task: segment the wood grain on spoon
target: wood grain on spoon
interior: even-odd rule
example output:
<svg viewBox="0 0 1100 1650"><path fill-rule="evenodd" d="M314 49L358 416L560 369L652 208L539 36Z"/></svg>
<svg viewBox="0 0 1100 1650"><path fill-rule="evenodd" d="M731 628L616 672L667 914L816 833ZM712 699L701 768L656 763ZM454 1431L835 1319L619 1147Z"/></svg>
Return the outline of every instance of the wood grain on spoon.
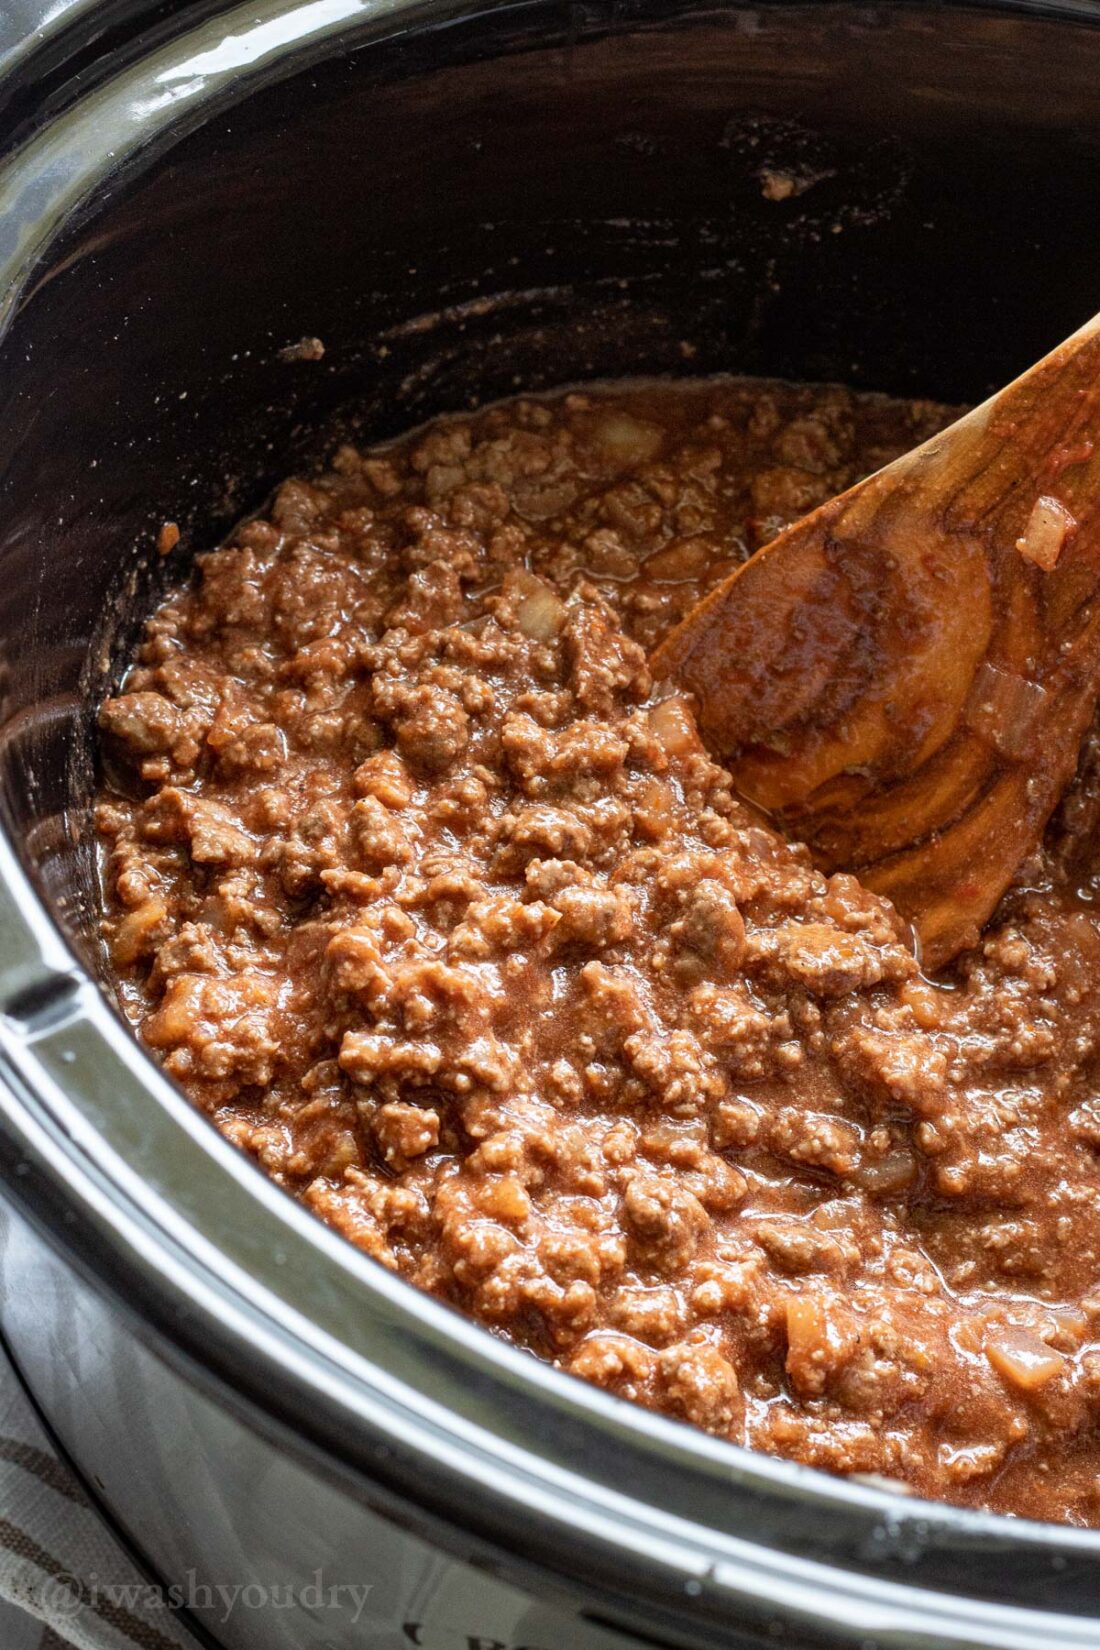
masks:
<svg viewBox="0 0 1100 1650"><path fill-rule="evenodd" d="M823 867L851 869L915 923L927 967L939 968L976 937L1017 870L1033 849L1073 772L1100 684L1100 321L1099 316L1006 389L926 443L784 531L699 604L656 650L653 669L695 695L703 737L731 769L738 791L811 846Z"/></svg>

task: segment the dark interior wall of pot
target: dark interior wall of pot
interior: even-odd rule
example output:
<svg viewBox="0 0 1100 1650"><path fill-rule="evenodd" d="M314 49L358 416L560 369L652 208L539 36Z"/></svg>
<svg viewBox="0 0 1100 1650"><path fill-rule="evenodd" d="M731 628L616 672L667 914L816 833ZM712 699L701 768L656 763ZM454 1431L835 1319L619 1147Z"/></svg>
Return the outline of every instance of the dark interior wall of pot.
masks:
<svg viewBox="0 0 1100 1650"><path fill-rule="evenodd" d="M1100 258L1100 35L1087 25L988 10L817 5L707 11L533 3L372 40L349 35L338 53L213 111L163 154L145 153L61 241L30 284L0 355L0 689L3 719L0 790L5 820L50 894L78 929L88 915L91 708L159 586L261 500L277 476L323 456L335 421L380 437L449 407L595 375L737 371L846 382L955 400L972 399L1028 362L1095 309ZM162 520L183 528L182 547L162 564L153 547ZM322 360L286 360L283 350L305 335L324 341Z"/></svg>

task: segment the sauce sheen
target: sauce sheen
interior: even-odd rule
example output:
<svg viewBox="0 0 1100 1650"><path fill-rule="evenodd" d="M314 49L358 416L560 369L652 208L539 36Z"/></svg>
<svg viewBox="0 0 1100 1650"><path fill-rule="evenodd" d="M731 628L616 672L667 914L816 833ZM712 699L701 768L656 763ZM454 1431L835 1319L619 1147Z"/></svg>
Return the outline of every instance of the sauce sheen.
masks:
<svg viewBox="0 0 1100 1650"><path fill-rule="evenodd" d="M822 387L716 380L598 386L443 420L381 449L340 448L328 473L283 484L266 515L243 524L153 616L121 692L100 711L108 774L97 809L105 860L105 937L123 1005L146 1045L200 1107L277 1181L369 1254L520 1346L615 1393L753 1447L837 1472L881 1475L916 1493L1020 1515L1100 1526L1100 926L1094 845L1100 808L1100 739L1088 736L1073 789L979 942L940 980L922 976L906 928L889 903L843 872L828 876L740 801L698 737L690 702L651 677L646 654L703 593L784 525L943 427L954 409Z"/></svg>

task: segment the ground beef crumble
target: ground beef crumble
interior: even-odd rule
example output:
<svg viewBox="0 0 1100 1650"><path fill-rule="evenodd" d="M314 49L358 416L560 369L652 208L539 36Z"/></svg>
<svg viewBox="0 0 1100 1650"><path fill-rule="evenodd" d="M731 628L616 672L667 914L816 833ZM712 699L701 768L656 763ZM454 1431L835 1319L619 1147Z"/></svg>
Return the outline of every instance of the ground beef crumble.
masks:
<svg viewBox="0 0 1100 1650"><path fill-rule="evenodd" d="M948 410L823 388L717 381L614 387L510 404L439 423L383 450L340 449L328 474L284 484L265 518L246 522L152 618L124 688L100 712L108 774L97 813L104 848L107 942L125 1008L149 1048L230 1139L360 1248L513 1341L614 1392L748 1445L840 1472L878 1473L918 1492L1005 1511L1100 1525L1100 1098L1100 927L1090 858L1100 803L1097 737L1043 850L949 980L924 979L893 908L844 874L829 877L739 804L697 737L690 705L649 676L646 651L700 594L785 523L940 427Z"/></svg>

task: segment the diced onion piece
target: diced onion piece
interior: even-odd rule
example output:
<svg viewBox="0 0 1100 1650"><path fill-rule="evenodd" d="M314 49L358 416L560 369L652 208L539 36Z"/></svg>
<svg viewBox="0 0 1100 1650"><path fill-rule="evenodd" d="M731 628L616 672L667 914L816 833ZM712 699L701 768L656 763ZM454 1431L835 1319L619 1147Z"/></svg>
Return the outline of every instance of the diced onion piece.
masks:
<svg viewBox="0 0 1100 1650"><path fill-rule="evenodd" d="M921 978L903 982L899 989L899 998L909 1009L920 1028L926 1030L939 1028L944 1014L944 1008L940 993Z"/></svg>
<svg viewBox="0 0 1100 1650"><path fill-rule="evenodd" d="M761 191L765 199L776 202L784 201L803 191L799 186L799 180L789 173L763 167L758 174L761 186Z"/></svg>
<svg viewBox="0 0 1100 1650"><path fill-rule="evenodd" d="M694 718L685 699L675 696L662 701L649 712L650 725L654 735L669 757L685 756L702 749Z"/></svg>
<svg viewBox="0 0 1100 1650"><path fill-rule="evenodd" d="M167 907L163 899L153 896L126 914L119 923L114 935L111 947L112 958L118 968L128 968L142 956L154 950L161 927L168 915Z"/></svg>
<svg viewBox="0 0 1100 1650"><path fill-rule="evenodd" d="M522 1226L530 1219L532 1207L530 1196L518 1178L512 1174L487 1179L482 1185L477 1195L478 1207L484 1213L508 1226Z"/></svg>
<svg viewBox="0 0 1100 1650"><path fill-rule="evenodd" d="M373 796L388 808L396 810L406 807L411 801L415 792L415 787L408 768L396 751L383 750L365 759L356 770L352 780L356 793L360 797Z"/></svg>
<svg viewBox="0 0 1100 1650"><path fill-rule="evenodd" d="M655 457L662 444L662 432L658 427L644 422L624 412L609 411L597 420L594 433L599 444L614 458L625 464L642 464Z"/></svg>
<svg viewBox="0 0 1100 1650"><path fill-rule="evenodd" d="M551 641L560 631L565 621L566 611L564 604L546 582L523 569L511 573L505 583L505 591L516 599L516 618L521 630L531 639L539 641Z"/></svg>
<svg viewBox="0 0 1100 1650"><path fill-rule="evenodd" d="M516 513L526 520L533 522L543 522L564 514L575 501L579 490L575 482L565 479L547 480L543 475L519 479L512 488L512 504Z"/></svg>
<svg viewBox="0 0 1100 1650"><path fill-rule="evenodd" d="M861 1188L873 1195L885 1195L909 1187L917 1176L917 1163L913 1152L903 1147L898 1147L877 1160L871 1159L864 1160L850 1177Z"/></svg>
<svg viewBox="0 0 1100 1650"><path fill-rule="evenodd" d="M790 1359L804 1359L822 1356L829 1346L829 1329L827 1315L822 1300L812 1296L792 1296L786 1303L786 1325Z"/></svg>
<svg viewBox="0 0 1100 1650"><path fill-rule="evenodd" d="M1067 538L1078 527L1075 518L1061 502L1048 495L1041 495L1033 507L1023 534L1016 542L1016 549L1024 557L1048 573L1056 566Z"/></svg>
<svg viewBox="0 0 1100 1650"><path fill-rule="evenodd" d="M650 579L663 582L676 582L702 578L715 554L715 545L707 537L699 535L676 539L671 544L649 556L643 564L644 576Z"/></svg>
<svg viewBox="0 0 1100 1650"><path fill-rule="evenodd" d="M645 785L635 806L634 813L635 826L645 837L655 841L661 839L671 827L675 819L675 796L669 784L655 777Z"/></svg>
<svg viewBox="0 0 1100 1650"><path fill-rule="evenodd" d="M174 550L180 540L181 535L179 525L173 521L165 521L160 528L157 539L157 551L162 556L167 556Z"/></svg>
<svg viewBox="0 0 1100 1650"><path fill-rule="evenodd" d="M993 1367L1006 1381L1022 1391L1029 1392L1037 1390L1059 1375L1065 1366L1065 1358L1035 1335L1025 1330L1011 1327L996 1331L986 1339L985 1348L986 1356Z"/></svg>
<svg viewBox="0 0 1100 1650"><path fill-rule="evenodd" d="M973 1316L960 1318L951 1333L951 1338L958 1350L975 1356L984 1351L987 1325L982 1318Z"/></svg>
<svg viewBox="0 0 1100 1650"><path fill-rule="evenodd" d="M833 1377L845 1366L858 1339L853 1339L850 1329L837 1320L829 1303L817 1295L805 1294L791 1297L786 1303L787 1352L785 1367L794 1389L805 1397L819 1396Z"/></svg>
<svg viewBox="0 0 1100 1650"><path fill-rule="evenodd" d="M1083 1311L1071 1307L1054 1309L1050 1315L1053 1333L1051 1339L1061 1347L1076 1348L1089 1338L1090 1326L1089 1319Z"/></svg>
<svg viewBox="0 0 1100 1650"><path fill-rule="evenodd" d="M1014 761L1032 753L1036 725L1048 698L1047 691L1036 683L986 662L977 673L966 711L967 725L1000 754Z"/></svg>

